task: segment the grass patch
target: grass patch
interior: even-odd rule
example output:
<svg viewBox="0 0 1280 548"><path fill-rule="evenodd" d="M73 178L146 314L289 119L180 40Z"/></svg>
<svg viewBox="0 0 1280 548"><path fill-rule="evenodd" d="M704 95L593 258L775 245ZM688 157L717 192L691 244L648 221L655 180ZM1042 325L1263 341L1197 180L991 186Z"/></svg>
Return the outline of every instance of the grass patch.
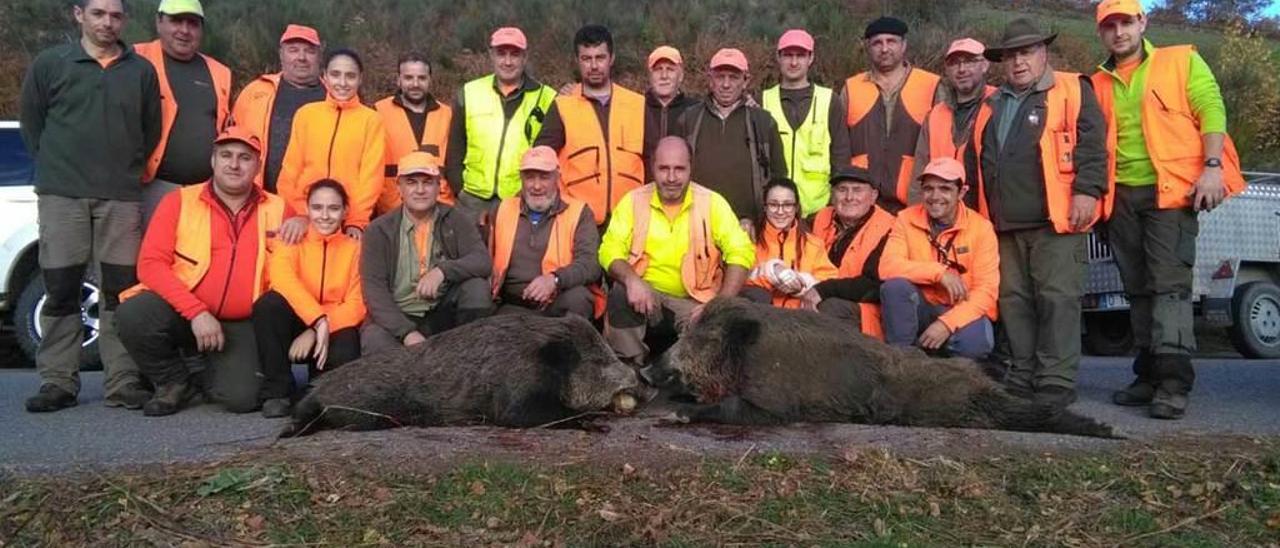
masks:
<svg viewBox="0 0 1280 548"><path fill-rule="evenodd" d="M84 479L11 479L0 482L0 538L14 545L151 544L208 543L212 544L449 545L651 545L676 547L728 544L839 546L1067 545L1184 546L1267 545L1280 533L1280 450L1270 441L1231 451L1194 447L1132 449L1112 454L1073 456L1036 455L956 460L941 457L920 460L874 451L824 458L765 453L724 460L709 459L660 468L582 464L556 466L477 459L443 470L417 472L411 463L264 463L171 469L162 474L116 474Z"/></svg>

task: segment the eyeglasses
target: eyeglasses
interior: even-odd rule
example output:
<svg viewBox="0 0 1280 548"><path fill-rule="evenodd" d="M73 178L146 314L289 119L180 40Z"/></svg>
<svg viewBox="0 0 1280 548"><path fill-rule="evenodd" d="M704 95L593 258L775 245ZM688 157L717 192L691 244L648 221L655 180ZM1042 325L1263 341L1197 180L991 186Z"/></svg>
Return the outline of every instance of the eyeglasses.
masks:
<svg viewBox="0 0 1280 548"><path fill-rule="evenodd" d="M795 202L787 202L783 203L775 202L766 202L766 208L770 211L792 211L799 205Z"/></svg>

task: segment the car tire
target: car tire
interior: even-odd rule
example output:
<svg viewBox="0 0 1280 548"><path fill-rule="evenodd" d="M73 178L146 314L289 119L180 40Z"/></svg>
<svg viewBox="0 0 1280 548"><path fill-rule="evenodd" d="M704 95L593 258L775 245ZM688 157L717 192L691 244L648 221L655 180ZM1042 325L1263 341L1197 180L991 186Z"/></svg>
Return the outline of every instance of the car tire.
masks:
<svg viewBox="0 0 1280 548"><path fill-rule="evenodd" d="M1236 289L1232 302L1233 324L1229 331L1233 346L1245 357L1259 359L1271 359L1280 358L1280 288L1269 282L1252 282L1241 286Z"/></svg>
<svg viewBox="0 0 1280 548"><path fill-rule="evenodd" d="M39 312L42 308L45 297L45 288L42 277L37 273L28 283L16 302L13 314L13 328L18 345L30 361L34 363L40 342ZM100 294L96 283L91 280L85 280L82 291L82 303L89 301L89 309L84 315L85 321L91 321L93 325L86 325L86 340L80 355L80 369L85 370L98 370L102 368L97 339L97 322L98 316L97 301Z"/></svg>
<svg viewBox="0 0 1280 548"><path fill-rule="evenodd" d="M1089 354L1097 356L1123 356L1128 355L1133 351L1134 339L1130 323L1128 312L1097 312L1086 315L1085 320L1085 326L1084 345Z"/></svg>

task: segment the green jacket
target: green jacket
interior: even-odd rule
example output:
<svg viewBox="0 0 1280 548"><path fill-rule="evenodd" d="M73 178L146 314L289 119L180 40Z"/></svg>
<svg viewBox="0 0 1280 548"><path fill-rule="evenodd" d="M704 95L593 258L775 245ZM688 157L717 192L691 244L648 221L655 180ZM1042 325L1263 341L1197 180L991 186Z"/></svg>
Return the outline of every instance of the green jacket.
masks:
<svg viewBox="0 0 1280 548"><path fill-rule="evenodd" d="M77 41L45 50L36 57L29 68L23 82L20 100L21 134L36 163L35 193L77 198L92 198L131 201L141 201L143 168L148 157L159 141L161 133L161 101L157 75L151 63L134 53L132 48L120 43L121 55L104 68Z"/></svg>

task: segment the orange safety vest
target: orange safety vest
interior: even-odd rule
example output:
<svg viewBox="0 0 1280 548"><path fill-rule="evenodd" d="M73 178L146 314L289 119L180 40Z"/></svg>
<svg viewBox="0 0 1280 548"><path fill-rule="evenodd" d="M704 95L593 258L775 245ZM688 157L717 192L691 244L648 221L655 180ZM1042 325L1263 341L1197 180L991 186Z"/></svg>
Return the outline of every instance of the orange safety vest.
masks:
<svg viewBox="0 0 1280 548"><path fill-rule="evenodd" d="M724 271L721 252L715 244L710 226L711 199L712 191L696 183L690 182L689 189L693 194L689 220L690 242L681 264L681 277L686 291L694 300L704 303L714 298L721 287ZM637 275L643 276L648 262L645 250L650 218L652 213L651 200L656 187L651 182L635 190L632 197L634 217L628 263Z"/></svg>
<svg viewBox="0 0 1280 548"><path fill-rule="evenodd" d="M263 152L262 156L263 168L259 170L254 180L260 188L264 186L266 156L269 149L270 124L274 101L281 79L280 73L263 74L246 85L240 92L232 108L230 124L245 129L260 141Z"/></svg>
<svg viewBox="0 0 1280 548"><path fill-rule="evenodd" d="M394 210L401 205L396 172L399 159L411 152L434 147L433 153L442 161L445 159L453 108L438 101L434 109L428 111L421 142L416 142L405 108L394 101L395 97L391 95L375 103L375 108L386 132L386 165L384 171L385 181L377 206L377 212L382 213ZM455 201L450 187L442 178L438 201L452 206Z"/></svg>
<svg viewBox="0 0 1280 548"><path fill-rule="evenodd" d="M894 112L884 114L891 117L901 108L907 115L907 119L893 119L891 134L886 135L883 127L875 128L859 128L872 109L883 106L880 90L866 72L848 78L845 83L847 100L846 126L852 130L850 164L870 170L878 186L882 186L882 194L891 194L902 204L906 205L914 164L914 154L920 128L931 108L940 79L937 75L912 67L899 93ZM884 188L884 184L893 184L892 189Z"/></svg>
<svg viewBox="0 0 1280 548"><path fill-rule="evenodd" d="M928 130L930 159L949 157L963 162L963 158L973 134L972 128L962 134L959 141L955 141L954 122L954 111L949 103L939 101L927 115L926 123ZM984 102L998 89L992 86L986 86L977 109L991 108ZM966 177L966 183L972 183L972 177Z"/></svg>
<svg viewBox="0 0 1280 548"><path fill-rule="evenodd" d="M555 98L556 106L565 129L565 144L559 154L562 196L585 202L593 211L597 225L603 224L619 200L628 192L645 184L645 176L643 156L644 145L645 101L642 95L614 84L609 102L608 135L604 134L591 99L582 96L580 86L576 86L572 93Z"/></svg>
<svg viewBox="0 0 1280 548"><path fill-rule="evenodd" d="M505 277L509 268L517 230L522 203L520 198L516 196L502 200L498 208L494 223L490 246L493 261L492 294L496 298L505 282ZM585 204L577 200L562 198L566 209L553 217L551 239L543 256L541 266L544 275L573 264L574 239ZM587 286L593 296L593 315L600 318L605 309L605 295L598 282Z"/></svg>
<svg viewBox="0 0 1280 548"><path fill-rule="evenodd" d="M1069 216L1076 172L1074 151L1077 138L1077 124L1081 108L1082 87L1080 83L1081 74L1054 71L1054 86L1047 91L1044 125L1039 145L1049 219L1057 233L1072 233ZM976 154L980 159L984 132L994 113L992 108L983 108L979 112L972 142ZM990 214L979 160L978 192L979 210L983 217L990 218ZM1114 194L1113 188L1109 188L1105 198L1099 200L1093 222L1079 232L1087 232L1102 216Z"/></svg>
<svg viewBox="0 0 1280 548"><path fill-rule="evenodd" d="M143 181L148 182L154 179L165 152L171 129L177 117L178 105L172 91L167 78L162 47L159 39L151 42L135 44L134 49L136 53L150 61L157 73L160 91L162 120L160 140L146 163ZM216 104L215 134L221 132L230 112L229 100L232 81L230 69L213 58L203 54L198 54L204 59L213 82Z"/></svg>
<svg viewBox="0 0 1280 548"><path fill-rule="evenodd" d="M866 261L877 246L889 233L895 222L894 216L878 206L872 206L871 216L851 241L842 259L841 265L837 265L839 277L853 278L861 275ZM814 234L822 239L827 250L834 245L839 236L834 207L829 206L819 211L814 217ZM864 334L883 340L884 336L880 318L880 305L872 303L858 303L860 309L861 329Z"/></svg>
<svg viewBox="0 0 1280 548"><path fill-rule="evenodd" d="M1195 117L1186 92L1193 45L1155 48L1150 56L1145 85L1147 93L1143 94L1141 109L1143 135L1152 164L1156 171L1157 206L1160 210L1192 207L1189 193L1203 171L1204 153L1199 123ZM1118 137L1114 109L1114 83L1111 74L1098 70L1091 77L1098 100L1108 124L1107 150L1116 151ZM1237 150L1229 135L1224 138L1222 165L1223 182L1229 197L1242 192L1245 187ZM1109 187L1114 191L1116 163L1115 153L1108 156ZM1113 200L1108 199L1105 213L1109 217Z"/></svg>
<svg viewBox="0 0 1280 548"><path fill-rule="evenodd" d="M797 256L797 239L801 237L801 230L794 223L791 229L784 233L770 224L763 227L765 242L756 244L756 264L763 265L774 258L782 262L790 269L810 274L819 282L838 276L837 268L831 264L822 241L813 234L803 234L802 255ZM773 306L781 308L799 308L803 305L800 297L776 291L764 274L748 279L747 284L767 290L771 293Z"/></svg>
<svg viewBox="0 0 1280 548"><path fill-rule="evenodd" d="M212 233L212 207L200 197L209 183L186 186L178 189L181 206L175 237L174 256L180 256L188 260L173 260L172 272L190 290L195 288L207 273L211 263ZM258 246L255 264L254 296L255 300L268 289L266 262L272 247L268 241L274 237L284 217L285 201L278 196L263 192L265 199L257 205L257 242ZM120 293L121 302L149 289L140 283Z"/></svg>

